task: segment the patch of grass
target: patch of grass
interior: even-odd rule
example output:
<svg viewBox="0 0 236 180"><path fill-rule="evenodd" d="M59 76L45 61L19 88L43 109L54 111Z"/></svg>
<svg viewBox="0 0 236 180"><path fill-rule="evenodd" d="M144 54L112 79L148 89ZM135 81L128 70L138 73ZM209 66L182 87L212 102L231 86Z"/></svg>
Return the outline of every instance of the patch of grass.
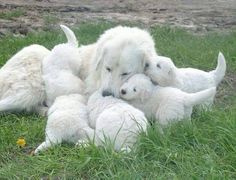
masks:
<svg viewBox="0 0 236 180"><path fill-rule="evenodd" d="M36 179L43 178L59 178L108 179L112 178L119 179L236 179L236 98L235 85L230 81L221 84L220 88L226 95L218 99L216 105L211 112L195 112L191 122L180 122L169 127L164 130L164 135L159 133L158 129L154 127L149 127L147 135L141 135L136 147L133 152L127 154L117 153L109 149L98 148L91 145L85 148L75 148L74 145L64 144L51 149L37 156L30 156L29 153L44 140L44 131L46 119L36 115L22 114L0 115L0 177L8 179L19 178L19 179L28 178ZM155 40L159 53L170 57L175 61L178 66L183 67L189 66L209 70L215 68L217 56L219 50L223 52L226 58L228 67L227 71L232 79L236 79L235 73L236 67L236 33L224 34L209 34L202 36L193 35L182 30L166 28L155 27L150 30ZM30 34L25 37L16 37L8 36L0 39L0 62L2 65L15 53L23 47L33 43L41 44L51 49L54 45L66 41L63 32L59 31L40 32L36 34ZM115 25L114 24L105 23L101 24L84 24L74 30L81 44L87 44L95 42L100 34L105 30ZM25 148L18 148L15 141L20 137L25 137L27 144Z"/></svg>
<svg viewBox="0 0 236 180"><path fill-rule="evenodd" d="M55 15L47 14L49 15L44 15L43 17L45 28L44 26L45 29L43 30L49 30L51 26L55 25L59 20L58 17L55 16Z"/></svg>
<svg viewBox="0 0 236 180"><path fill-rule="evenodd" d="M0 18L4 19L11 20L18 17L23 16L25 14L25 10L24 12L23 10L18 8L18 9L11 10L6 12L0 12Z"/></svg>

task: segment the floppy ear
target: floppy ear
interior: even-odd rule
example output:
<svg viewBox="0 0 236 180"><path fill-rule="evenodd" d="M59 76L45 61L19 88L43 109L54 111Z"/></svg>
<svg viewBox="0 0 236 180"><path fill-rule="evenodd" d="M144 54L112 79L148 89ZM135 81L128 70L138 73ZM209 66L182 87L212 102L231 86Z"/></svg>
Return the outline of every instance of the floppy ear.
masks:
<svg viewBox="0 0 236 180"><path fill-rule="evenodd" d="M150 64L150 60L151 58L147 51L148 50L142 49L140 49L141 53L142 53L141 62L143 68L143 72L145 72Z"/></svg>
<svg viewBox="0 0 236 180"><path fill-rule="evenodd" d="M175 75L175 70L172 66L170 69L169 67L168 74L170 77L174 77Z"/></svg>
<svg viewBox="0 0 236 180"><path fill-rule="evenodd" d="M150 95L150 91L146 90L142 90L140 97L141 97L141 102L144 102Z"/></svg>
<svg viewBox="0 0 236 180"><path fill-rule="evenodd" d="M103 47L99 48L98 48L96 52L95 59L95 70L99 70L102 64L103 64L104 58L106 51L107 50Z"/></svg>
<svg viewBox="0 0 236 180"><path fill-rule="evenodd" d="M149 68L150 64L150 58L145 54L147 53L144 53L142 61L143 72L144 72Z"/></svg>

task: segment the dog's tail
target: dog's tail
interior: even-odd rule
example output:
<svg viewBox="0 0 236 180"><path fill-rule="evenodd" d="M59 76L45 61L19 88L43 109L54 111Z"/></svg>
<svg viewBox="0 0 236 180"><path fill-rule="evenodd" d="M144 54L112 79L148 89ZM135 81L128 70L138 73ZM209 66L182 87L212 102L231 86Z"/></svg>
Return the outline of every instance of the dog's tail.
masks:
<svg viewBox="0 0 236 180"><path fill-rule="evenodd" d="M218 57L218 61L216 69L210 72L213 76L215 80L215 84L216 86L221 82L225 75L226 69L226 63L224 55L220 52L219 51Z"/></svg>
<svg viewBox="0 0 236 180"><path fill-rule="evenodd" d="M191 106L198 105L202 103L203 103L209 99L210 99L215 96L216 92L216 88L214 87L204 90L201 91L196 93L192 93L186 94L186 98L185 103L186 106Z"/></svg>
<svg viewBox="0 0 236 180"><path fill-rule="evenodd" d="M68 43L67 41L67 43L73 46L78 47L78 42L76 37L74 33L71 29L64 25L60 25L61 28L65 34L67 38Z"/></svg>

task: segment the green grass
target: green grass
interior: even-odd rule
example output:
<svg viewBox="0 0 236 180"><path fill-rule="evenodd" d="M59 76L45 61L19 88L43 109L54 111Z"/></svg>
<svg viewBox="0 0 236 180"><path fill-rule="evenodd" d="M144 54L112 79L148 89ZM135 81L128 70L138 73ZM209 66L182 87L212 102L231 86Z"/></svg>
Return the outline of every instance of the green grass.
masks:
<svg viewBox="0 0 236 180"><path fill-rule="evenodd" d="M13 10L5 12L0 12L0 18L3 19L11 20L18 17L25 15L25 12L21 9L18 8L18 9Z"/></svg>
<svg viewBox="0 0 236 180"><path fill-rule="evenodd" d="M43 16L44 24L44 30L46 31L50 30L51 27L56 25L57 23L58 21L59 23L59 18L54 15L48 14L47 14Z"/></svg>
<svg viewBox="0 0 236 180"><path fill-rule="evenodd" d="M235 90L236 80L236 32L225 34L219 34L213 33L202 36L193 35L182 30L166 28L154 27L151 32L155 40L157 49L159 53L170 57L175 61L178 66L185 67L189 66L208 70L213 69L216 65L216 59L219 50L223 52L226 58L228 67L226 80L220 85L218 98L215 106L211 112L194 112L191 123L181 122L173 125L164 130L164 135L161 135L156 128L152 127L148 128L148 135L141 135L139 140L133 152L127 154L117 153L109 149L98 148L91 145L85 148L74 148L74 146L69 144L63 144L47 151L37 156L30 156L28 153L43 141L46 119L36 115L22 114L4 114L0 116L0 178L16 179L29 178L35 179L44 178L74 178L93 179L97 178L104 179L112 178L117 179L236 179L236 94ZM62 32L58 31L56 32L40 32L36 34L30 34L23 38L10 36L0 39L0 62L3 66L4 62L24 46L34 43L38 43L50 48L58 43L66 41ZM87 44L94 42L103 31L113 26L112 24L83 24L78 29L74 29L79 38L80 43ZM21 149L16 146L16 142L19 137L24 137L27 142L27 146Z"/></svg>

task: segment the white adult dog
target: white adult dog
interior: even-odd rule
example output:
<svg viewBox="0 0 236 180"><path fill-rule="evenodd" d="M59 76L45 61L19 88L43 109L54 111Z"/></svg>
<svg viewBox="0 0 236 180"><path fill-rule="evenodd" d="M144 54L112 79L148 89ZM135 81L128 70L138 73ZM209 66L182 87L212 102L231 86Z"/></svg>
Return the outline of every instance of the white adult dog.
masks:
<svg viewBox="0 0 236 180"><path fill-rule="evenodd" d="M49 108L48 115L48 119L46 128L45 133L46 138L44 142L37 147L34 153L36 154L51 147L64 141L73 143L77 143L79 141L87 141L89 137L93 137L94 130L89 127L88 122L88 112L86 104L86 99L82 96L78 94L71 94L68 95L57 97L53 105Z"/></svg>
<svg viewBox="0 0 236 180"><path fill-rule="evenodd" d="M101 91L97 91L91 95L88 101L89 116L90 126L95 129L95 145L104 145L104 143L111 142L113 146L116 151L124 150L129 151L137 140L137 137L140 132L143 131L145 132L147 128L147 120L144 115L144 113L128 104L122 100L109 96L103 97Z"/></svg>
<svg viewBox="0 0 236 180"><path fill-rule="evenodd" d="M74 33L67 27L61 24L61 28L64 32L67 38L68 42L63 44L60 44L54 47L51 52L43 61L43 78L45 82L46 93L47 97L46 104L50 107L53 103L56 97L63 95L76 93L83 94L84 90L84 83L79 77L79 73L81 69L81 63L80 52L78 49L78 43Z"/></svg>
<svg viewBox="0 0 236 180"><path fill-rule="evenodd" d="M45 113L47 109L43 104L45 97L45 92L44 85L42 77L41 66L42 60L51 52L44 47L39 45L32 45L27 47L26 47L17 53L10 59L7 62L0 70L0 112L8 111L12 112L25 110L29 112L37 112L41 114Z"/></svg>
<svg viewBox="0 0 236 180"><path fill-rule="evenodd" d="M193 106L202 103L211 97L215 95L216 89L215 87L195 93L187 93L180 90L176 88L170 87L164 87L156 86L151 82L150 78L142 74L137 74L128 79L127 83L124 83L120 90L121 97L126 100L135 107L143 111L147 117L155 117L157 121L158 119L160 124L164 126L171 122L176 120L187 119L191 119L192 109Z"/></svg>
<svg viewBox="0 0 236 180"><path fill-rule="evenodd" d="M150 64L146 69L146 73L153 81L157 83L161 86L170 86L178 88L186 92L187 92L191 93L196 92L212 87L217 87L218 85L222 80L225 74L226 68L226 64L225 59L222 53L220 52L218 56L218 63L216 69L212 71L208 72L203 71L198 69L190 68L177 68L174 64L171 59L166 57L160 56L156 56Z"/></svg>
<svg viewBox="0 0 236 180"><path fill-rule="evenodd" d="M86 79L87 89L88 93L90 94L96 90L102 88L102 92L103 96L110 95L114 95L115 97L119 97L119 91L121 84L123 84L127 78L137 73L143 73L145 67L146 61L149 61L151 57L156 55L155 46L152 38L148 32L138 28L134 28L118 26L114 28L107 30L99 39L96 44L96 50L89 67L89 74Z"/></svg>

